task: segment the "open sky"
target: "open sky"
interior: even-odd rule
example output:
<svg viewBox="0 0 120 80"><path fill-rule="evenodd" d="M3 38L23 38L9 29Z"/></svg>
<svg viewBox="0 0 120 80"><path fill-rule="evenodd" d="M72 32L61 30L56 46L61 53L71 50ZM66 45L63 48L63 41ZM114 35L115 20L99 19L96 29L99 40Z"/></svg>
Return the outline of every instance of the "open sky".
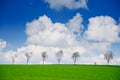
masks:
<svg viewBox="0 0 120 80"><path fill-rule="evenodd" d="M20 56L16 59L16 63L25 63L25 56L21 54L23 54L33 52L33 58L31 59L31 63L40 63L41 58L39 57L41 52L43 51L47 51L49 57L46 63L56 63L56 61L54 55L57 51L62 50L63 50L64 54L64 57L62 63L70 63L73 61L70 57L72 53L77 51L80 52L81 58L82 59L79 59L78 63L95 63L93 62L101 63L105 63L105 60L103 58L103 54L109 50L113 52L116 59L111 62L114 64L120 64L120 1L118 0L0 0L0 63L10 63L11 58L14 54L18 54Z"/></svg>

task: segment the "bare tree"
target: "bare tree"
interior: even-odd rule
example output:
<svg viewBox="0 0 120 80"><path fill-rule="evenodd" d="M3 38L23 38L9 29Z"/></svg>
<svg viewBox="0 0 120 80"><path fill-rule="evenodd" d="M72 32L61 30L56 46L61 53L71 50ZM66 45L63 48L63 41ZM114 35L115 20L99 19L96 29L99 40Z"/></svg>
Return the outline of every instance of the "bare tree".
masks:
<svg viewBox="0 0 120 80"><path fill-rule="evenodd" d="M74 63L75 64L79 57L80 57L79 52L76 52L72 54L72 56Z"/></svg>
<svg viewBox="0 0 120 80"><path fill-rule="evenodd" d="M43 62L44 65L45 60L48 56L47 57L47 52L45 51L44 52L43 51L41 55Z"/></svg>
<svg viewBox="0 0 120 80"><path fill-rule="evenodd" d="M56 57L58 61L58 63L59 65L61 61L63 56L63 51L61 50L56 53Z"/></svg>
<svg viewBox="0 0 120 80"><path fill-rule="evenodd" d="M17 54L14 54L11 56L12 60L12 64L16 63L15 62L15 58L17 57Z"/></svg>
<svg viewBox="0 0 120 80"><path fill-rule="evenodd" d="M113 52L111 51L106 52L104 55L105 60L106 58L108 65L110 61L112 58L113 60Z"/></svg>
<svg viewBox="0 0 120 80"><path fill-rule="evenodd" d="M27 64L28 64L30 59L32 56L32 52L30 53L26 53L25 55L27 59Z"/></svg>

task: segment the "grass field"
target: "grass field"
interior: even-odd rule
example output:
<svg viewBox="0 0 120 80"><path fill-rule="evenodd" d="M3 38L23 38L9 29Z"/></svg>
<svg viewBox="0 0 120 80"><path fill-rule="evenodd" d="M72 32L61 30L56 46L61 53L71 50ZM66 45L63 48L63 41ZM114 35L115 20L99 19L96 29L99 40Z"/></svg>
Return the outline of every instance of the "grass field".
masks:
<svg viewBox="0 0 120 80"><path fill-rule="evenodd" d="M120 66L113 66L97 65L0 65L0 80L120 80Z"/></svg>

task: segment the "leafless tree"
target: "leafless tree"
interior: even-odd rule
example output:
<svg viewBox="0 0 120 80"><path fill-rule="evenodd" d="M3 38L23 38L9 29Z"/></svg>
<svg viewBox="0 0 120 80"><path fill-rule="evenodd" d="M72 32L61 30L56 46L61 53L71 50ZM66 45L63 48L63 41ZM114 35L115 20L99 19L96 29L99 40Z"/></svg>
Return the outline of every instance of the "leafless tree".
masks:
<svg viewBox="0 0 120 80"><path fill-rule="evenodd" d="M108 65L110 61L112 58L113 60L113 52L111 51L106 52L104 55L105 60L106 58Z"/></svg>
<svg viewBox="0 0 120 80"><path fill-rule="evenodd" d="M79 52L76 52L72 54L72 58L74 62L74 65L80 56L79 53Z"/></svg>
<svg viewBox="0 0 120 80"><path fill-rule="evenodd" d="M63 56L63 51L61 50L56 53L56 57L58 61L58 63L59 65L61 61Z"/></svg>
<svg viewBox="0 0 120 80"><path fill-rule="evenodd" d="M28 64L30 59L32 56L32 52L30 53L26 53L25 55L27 59L27 64Z"/></svg>
<svg viewBox="0 0 120 80"><path fill-rule="evenodd" d="M43 62L44 65L45 60L48 56L47 57L47 52L45 51L44 52L43 51L41 55Z"/></svg>
<svg viewBox="0 0 120 80"><path fill-rule="evenodd" d="M17 57L17 54L14 54L11 56L12 60L12 64L16 63L15 62L15 58Z"/></svg>

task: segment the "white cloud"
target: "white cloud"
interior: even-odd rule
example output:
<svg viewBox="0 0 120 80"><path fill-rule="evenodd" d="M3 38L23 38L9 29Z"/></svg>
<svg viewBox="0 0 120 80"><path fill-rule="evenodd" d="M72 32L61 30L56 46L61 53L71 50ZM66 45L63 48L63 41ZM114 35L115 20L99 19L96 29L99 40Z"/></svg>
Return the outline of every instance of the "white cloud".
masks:
<svg viewBox="0 0 120 80"><path fill-rule="evenodd" d="M37 34L41 31L44 31L47 27L47 29L51 28L48 26L52 26L52 24L51 19L46 16L47 15L43 15L41 18L40 16L38 20L34 19L33 21L29 23L29 21L26 25L26 34L28 35L32 35Z"/></svg>
<svg viewBox="0 0 120 80"><path fill-rule="evenodd" d="M82 32L84 27L83 26L82 22L83 22L82 16L78 13L77 12L76 16L74 16L71 20L70 18L69 22L65 25L68 26L68 30L69 29L73 32L77 32L78 34L82 34L80 33Z"/></svg>
<svg viewBox="0 0 120 80"><path fill-rule="evenodd" d="M108 16L96 16L98 17L94 17L89 19L88 30L86 30L85 35L85 37L89 40L99 41L108 42L116 42L120 41L120 39L118 35L119 35L119 28L117 24L116 26L116 23L114 19L112 17Z"/></svg>
<svg viewBox="0 0 120 80"><path fill-rule="evenodd" d="M0 51L2 51L6 46L6 41L5 41L1 39L0 40Z"/></svg>
<svg viewBox="0 0 120 80"><path fill-rule="evenodd" d="M80 14L77 14L76 16L77 18L74 17L69 24L69 27L66 27L66 24L58 23L59 22L55 23L52 23L51 19L46 16L46 15L39 17L39 19L38 20L34 20L31 22L27 23L26 33L28 34L27 42L28 46L30 44L40 45L47 46L62 47L68 47L76 45L78 45L78 41L74 39L76 38L74 34L73 33L73 29L75 28L71 28L71 26L73 22L74 21L78 20L77 24L76 25L77 25L81 24L82 26L81 21L82 23L81 19L82 21ZM78 26L79 29L80 27L81 29L81 26ZM75 27L77 28L77 26L76 26ZM70 28L72 29L69 29Z"/></svg>
<svg viewBox="0 0 120 80"><path fill-rule="evenodd" d="M48 57L45 63L50 64L57 63L57 59L55 57L55 53L60 50L63 50L64 54L63 58L61 62L62 64L66 63L71 64L73 63L73 61L71 57L72 53L76 52L77 50L80 54L80 58L77 63L84 63L89 64L87 63L94 64L94 62L97 62L99 64L106 64L106 62L103 58L103 53L108 50L109 50L111 45L112 45L112 42L117 42L119 38L119 37L115 35L119 33L115 31L119 28L118 27L115 22L112 18L107 16L105 17L101 16L101 17L90 18L89 21L88 29L89 30L85 31L85 35L84 37L80 36L82 31L83 31L84 27L82 23L83 21L81 14L77 13L73 18L68 21L70 22L64 23L65 24L59 22L53 23L51 19L45 15L39 17L39 18L27 23L26 25L26 29L27 39L26 41L27 45L19 48L15 51L8 51L3 54L0 54L0 63L11 63L11 56L14 56L12 55L16 54L18 55L15 60L15 63L19 63L26 64L26 59L25 54L28 53L32 52L33 54L31 58L29 63L32 64L37 64L42 63L41 54L43 51L47 51ZM107 40L106 38L104 40L104 36L106 37L106 35L102 35L101 37L102 30L104 34L105 33L104 30L104 26L106 31L107 36ZM120 59L119 60L119 56L116 60L118 61L113 61L110 63L115 64L113 63L118 63ZM94 37L91 38L93 32L95 36L96 38L97 36L97 41ZM79 40L76 39L78 36L82 38ZM74 32L78 32L79 35L74 34ZM115 40L114 40L110 37L112 36ZM3 48L2 46L2 50L5 46L5 43ZM108 34L109 30L111 33ZM100 38L98 38L99 35ZM109 25L107 24L110 23ZM94 28L95 26L95 30Z"/></svg>
<svg viewBox="0 0 120 80"><path fill-rule="evenodd" d="M57 1L51 0L46 0L47 4L48 2L50 6L50 8L57 10L61 9L61 8L65 7L69 9L76 9L83 8L87 9L87 0L55 0Z"/></svg>
<svg viewBox="0 0 120 80"><path fill-rule="evenodd" d="M61 62L62 63L64 64L65 63L71 64L73 61L71 58L72 53L77 51L80 52L80 56L81 56L78 62L77 63L88 63L92 64L96 61L98 63L105 63L105 61L102 56L102 59L100 53L104 54L103 53L108 50L111 45L111 43L107 42L90 42L85 39L84 38L80 40L81 41L76 40L76 36L78 35L74 35L74 32L80 32L84 28L82 24L82 18L80 14L78 12L75 17L74 15L73 19L70 19L68 23L64 24L56 22L57 23L53 23L51 19L45 15L38 18L40 19L34 20L31 22L27 23L26 28L26 32L28 36L27 42L27 46L19 48L18 47L17 53L24 55L26 53L34 52L30 60L30 64L37 64L42 63L41 54L43 51L47 51L48 57L45 63L49 63L54 64L52 63L57 63L57 61L55 57L55 53L60 50L63 50L64 54L64 56ZM22 58L20 62L22 62L26 63L26 59L24 58L23 60ZM73 26L74 24L74 28Z"/></svg>

